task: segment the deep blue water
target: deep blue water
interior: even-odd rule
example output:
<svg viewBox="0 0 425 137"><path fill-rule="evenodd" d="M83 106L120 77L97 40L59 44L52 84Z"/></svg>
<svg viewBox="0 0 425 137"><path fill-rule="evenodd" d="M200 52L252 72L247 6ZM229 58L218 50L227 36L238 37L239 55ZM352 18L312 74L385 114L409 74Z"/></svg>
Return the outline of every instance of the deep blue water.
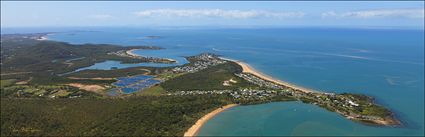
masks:
<svg viewBox="0 0 425 137"><path fill-rule="evenodd" d="M126 46L143 45L153 45L163 47L167 50L154 51L140 50L136 52L140 55L180 59L184 56L196 55L202 52L213 52L234 59L241 60L250 64L258 70L272 76L295 84L322 91L339 93L348 92L365 94L375 97L378 103L386 106L396 113L398 118L404 122L405 126L400 128L366 126L346 119L338 115L315 106L296 102L273 103L258 105L236 107L222 113L208 122L200 131L199 135L424 135L424 30L380 29L283 28L243 29L174 29L100 28L84 28L95 32L81 32L59 33L49 36L50 39L64 41L78 44L85 43L101 43L118 44ZM157 39L145 39L144 37L153 35L162 37Z"/></svg>

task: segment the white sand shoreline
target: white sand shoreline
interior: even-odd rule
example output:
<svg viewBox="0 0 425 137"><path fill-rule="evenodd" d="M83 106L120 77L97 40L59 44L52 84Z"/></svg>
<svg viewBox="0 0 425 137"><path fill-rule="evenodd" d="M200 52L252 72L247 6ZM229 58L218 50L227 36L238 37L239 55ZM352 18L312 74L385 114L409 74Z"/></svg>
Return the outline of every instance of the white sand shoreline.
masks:
<svg viewBox="0 0 425 137"><path fill-rule="evenodd" d="M134 53L135 50L139 50L137 49L130 49L132 50L128 50L125 52L129 55L134 56L138 57L137 56L141 57L141 56Z"/></svg>
<svg viewBox="0 0 425 137"><path fill-rule="evenodd" d="M224 106L213 111L205 115L196 122L192 127L187 130L184 134L185 137L196 136L200 129L207 121L215 116L220 113L230 108L237 106L237 104L230 104L225 106Z"/></svg>
<svg viewBox="0 0 425 137"><path fill-rule="evenodd" d="M144 57L140 55L134 53L135 50L140 50L138 49L130 49L132 50L127 50L126 53L127 54L134 57ZM161 59L165 59L175 63L178 63L176 60L167 58L163 58Z"/></svg>
<svg viewBox="0 0 425 137"><path fill-rule="evenodd" d="M306 88L289 83L272 77L262 73L259 71L255 69L248 64L237 60L220 57L221 59L234 62L241 66L243 70L244 73L249 73L257 76L265 80L273 82L280 85L292 88L306 93L316 92L320 92L315 90Z"/></svg>
<svg viewBox="0 0 425 137"><path fill-rule="evenodd" d="M42 36L40 37L36 40L43 41L47 40L49 39L45 36Z"/></svg>

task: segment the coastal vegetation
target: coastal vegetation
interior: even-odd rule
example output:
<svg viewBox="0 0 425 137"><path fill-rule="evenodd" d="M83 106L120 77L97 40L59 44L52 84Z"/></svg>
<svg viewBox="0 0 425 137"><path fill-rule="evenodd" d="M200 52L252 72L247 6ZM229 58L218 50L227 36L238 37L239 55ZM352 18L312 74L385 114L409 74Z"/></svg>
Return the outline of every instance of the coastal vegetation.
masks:
<svg viewBox="0 0 425 137"><path fill-rule="evenodd" d="M89 66L95 63L111 60L120 61L124 63L158 62L164 61L156 58L140 57L124 56L115 53L128 50L135 49L160 50L161 48L153 46L137 46L127 47L115 45L103 44L86 44L78 45L61 42L51 41L42 41L26 38L29 36L23 35L21 36L22 42L16 38L12 39L2 35L1 46L1 64L2 75L10 73L26 72L28 76L33 72L49 72L49 74L60 74L73 71L79 68Z"/></svg>
<svg viewBox="0 0 425 137"><path fill-rule="evenodd" d="M242 72L242 68L236 64L232 62L229 62L215 66L193 73L189 73L166 81L160 84L162 87L169 92L187 90L217 90L232 89L236 89L250 87L255 87L255 85L248 82L234 75L234 73ZM233 84L228 86L223 86L223 82L231 79L237 82Z"/></svg>
<svg viewBox="0 0 425 137"><path fill-rule="evenodd" d="M222 59L213 54L205 53L185 58L191 63L173 67L136 67L120 69L102 70L85 70L73 72L77 69L108 60L115 60L128 63L145 62L153 62L172 63L172 60L137 56L127 52L134 49L158 50L162 48L151 46L124 47L116 45L98 44L87 44L77 45L53 41L40 41L41 34L33 35L12 35L4 38L2 34L1 77L1 136L41 135L46 136L116 136L182 136L184 132L201 117L207 113L222 106L229 104L247 105L279 101L293 101L298 100L306 103L310 103L340 114L351 120L378 125L397 125L401 124L388 109L375 103L372 97L363 95L346 93L340 94L316 92L275 80L253 70L248 70L247 65L236 61ZM134 92L124 93L123 88L136 87ZM108 94L113 88L120 94L112 95ZM147 82L148 79L156 82Z"/></svg>
<svg viewBox="0 0 425 137"><path fill-rule="evenodd" d="M137 95L144 96L159 96L164 95L168 92L166 90L161 87L162 86L156 85L158 86L153 86L144 90L142 91L144 92L138 92L134 93Z"/></svg>
<svg viewBox="0 0 425 137"><path fill-rule="evenodd" d="M23 99L14 99L2 98L1 103L1 136L95 136L183 136L184 132L200 118L207 113L221 106L231 103L230 98L224 96L210 95L204 95L202 96L149 96L129 97L124 99L118 98L113 99L109 98L97 99L37 99L33 98Z"/></svg>
<svg viewBox="0 0 425 137"><path fill-rule="evenodd" d="M5 87L1 88L1 98L54 98L77 98L82 97L86 98L99 97L99 96L100 95L89 92L85 92L78 89L74 87L63 85L17 85L13 86Z"/></svg>
<svg viewBox="0 0 425 137"><path fill-rule="evenodd" d="M15 79L8 79L6 80L0 80L0 88L3 88L14 84L16 81Z"/></svg>
<svg viewBox="0 0 425 137"><path fill-rule="evenodd" d="M397 120L392 112L386 108L382 106L378 105L374 102L373 98L363 95L347 93L337 94L331 94L311 93L307 93L301 96L297 95L300 100L305 103L309 103L317 105L330 111L338 113L344 116L349 119L369 124L378 125L396 126L401 125L401 122Z"/></svg>

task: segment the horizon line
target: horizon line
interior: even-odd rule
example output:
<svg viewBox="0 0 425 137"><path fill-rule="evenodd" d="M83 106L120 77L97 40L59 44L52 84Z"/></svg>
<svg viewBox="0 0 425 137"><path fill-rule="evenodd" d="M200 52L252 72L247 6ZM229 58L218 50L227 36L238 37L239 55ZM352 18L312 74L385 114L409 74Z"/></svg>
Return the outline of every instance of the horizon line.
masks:
<svg viewBox="0 0 425 137"><path fill-rule="evenodd" d="M365 25L147 25L143 26L135 25L106 25L92 26L86 25L88 26L82 26L78 25L74 26L70 25L70 26L65 25L63 26L5 26L7 27L1 26L0 28L3 29L7 29L28 28L70 28L74 27L81 28L102 28L107 27L114 28L118 27L131 28L153 28L157 27L174 28L181 28L185 27L190 28L350 28L379 29L420 29L424 30L425 26L387 26Z"/></svg>

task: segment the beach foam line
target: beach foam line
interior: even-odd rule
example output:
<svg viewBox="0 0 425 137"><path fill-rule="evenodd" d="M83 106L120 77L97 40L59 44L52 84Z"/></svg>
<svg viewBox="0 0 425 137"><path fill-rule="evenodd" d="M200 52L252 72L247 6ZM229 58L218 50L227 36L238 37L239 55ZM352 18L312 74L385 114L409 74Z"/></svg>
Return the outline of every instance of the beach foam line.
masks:
<svg viewBox="0 0 425 137"><path fill-rule="evenodd" d="M139 55L134 53L135 50L139 50L137 49L130 49L132 50L127 50L126 53L132 56L136 56L137 58L137 56L142 57Z"/></svg>
<svg viewBox="0 0 425 137"><path fill-rule="evenodd" d="M36 40L40 41L44 41L49 39L45 36L42 36L37 39Z"/></svg>
<svg viewBox="0 0 425 137"><path fill-rule="evenodd" d="M187 130L184 134L185 137L189 137L196 136L200 129L207 121L215 116L220 113L226 110L227 109L237 106L237 104L230 104L225 106L224 106L213 111L205 115L196 122L192 127Z"/></svg>
<svg viewBox="0 0 425 137"><path fill-rule="evenodd" d="M314 90L292 84L278 79L274 78L259 71L255 69L248 64L237 60L222 57L218 57L221 59L234 62L241 66L243 70L244 73L249 73L261 78L265 80L270 81L283 86L288 87L308 93L315 92L320 92L315 90Z"/></svg>
<svg viewBox="0 0 425 137"><path fill-rule="evenodd" d="M128 50L125 52L129 55L137 57L144 57L135 53L134 52L134 51L139 50L141 49L130 49L132 50ZM178 61L173 59L167 58L163 58L161 59L166 59L170 61L172 61L176 63L178 63Z"/></svg>

